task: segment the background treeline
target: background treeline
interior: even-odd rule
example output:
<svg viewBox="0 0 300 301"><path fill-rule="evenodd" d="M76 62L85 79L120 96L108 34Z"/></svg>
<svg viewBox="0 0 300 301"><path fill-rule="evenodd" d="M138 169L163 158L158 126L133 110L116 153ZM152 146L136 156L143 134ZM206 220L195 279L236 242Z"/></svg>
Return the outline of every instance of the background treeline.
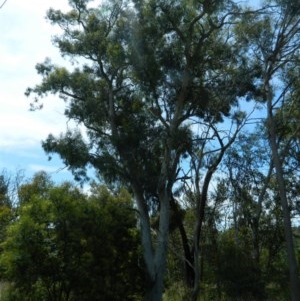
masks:
<svg viewBox="0 0 300 301"><path fill-rule="evenodd" d="M131 194L125 189L110 190L105 186L93 183L88 193L84 193L79 187L71 183L55 184L45 172L38 173L31 179L25 179L20 171L16 176L3 170L0 177L1 203L0 209L1 235L0 256L1 300L63 301L80 300L141 300L145 290L145 272L140 241L140 230L138 214L134 207ZM264 198L260 199L266 183L265 167L269 157L259 133L239 136L237 144L230 149L210 194L205 214L200 245L201 292L198 300L289 300L289 281L283 229L283 219L274 175L270 176ZM164 300L189 300L190 288L190 271L187 259L193 235L195 196L181 187L174 196L174 202L171 211L169 251L165 285ZM295 189L290 189L291 197L290 208L295 220L293 231L296 243L297 257L300 261L300 228L296 226L299 213L298 184L290 172L287 184ZM154 213L151 222L154 237L157 232L157 219Z"/></svg>
<svg viewBox="0 0 300 301"><path fill-rule="evenodd" d="M69 182L56 186L45 172L36 174L32 180L19 186L17 202L13 203L9 193L11 186L7 184L7 174L0 176L1 185L0 206L1 234L0 256L1 286L1 300L41 300L134 300L136 296L141 295L142 287L142 265L139 234L136 215L130 194L122 188L117 194L112 194L106 187L99 185L93 185L88 196Z"/></svg>

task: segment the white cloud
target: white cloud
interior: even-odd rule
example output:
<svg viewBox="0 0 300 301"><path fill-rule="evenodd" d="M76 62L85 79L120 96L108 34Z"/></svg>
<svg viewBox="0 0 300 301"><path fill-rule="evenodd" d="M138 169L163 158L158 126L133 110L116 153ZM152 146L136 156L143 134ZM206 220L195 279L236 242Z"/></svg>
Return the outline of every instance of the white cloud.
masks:
<svg viewBox="0 0 300 301"><path fill-rule="evenodd" d="M56 135L66 128L66 120L63 115L64 109L64 103L56 97L50 97L46 99L44 109L36 112L29 112L30 100L24 94L27 87L39 83L41 79L36 73L35 64L43 61L45 57L50 57L56 62L62 63L58 50L52 45L51 37L59 32L59 28L52 27L45 19L46 10L51 7L64 10L68 9L68 0L45 0L41 1L31 0L22 1L18 0L8 0L4 7L0 11L0 132L0 169L13 165L34 170L45 167L41 161L47 161L47 157L42 155L41 140L45 139L50 132ZM49 171L58 168L49 166Z"/></svg>

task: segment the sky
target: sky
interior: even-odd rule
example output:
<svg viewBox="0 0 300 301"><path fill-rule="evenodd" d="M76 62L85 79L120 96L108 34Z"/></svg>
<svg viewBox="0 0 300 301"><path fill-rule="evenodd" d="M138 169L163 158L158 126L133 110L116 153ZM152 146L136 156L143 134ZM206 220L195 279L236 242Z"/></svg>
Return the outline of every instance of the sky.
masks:
<svg viewBox="0 0 300 301"><path fill-rule="evenodd" d="M52 26L45 18L46 12L50 7L63 10L69 10L68 0L8 0L0 10L0 172L5 169L12 173L22 169L30 177L36 172L43 170L49 173L57 181L72 180L72 176L65 168L61 160L55 156L49 161L41 146L41 142L51 133L57 135L66 129L67 122L63 114L64 110L64 103L57 97L52 96L44 100L44 106L42 110L33 112L29 111L31 99L23 95L27 87L32 87L40 82L41 78L36 72L35 65L49 56L56 63L66 64L61 57L57 48L50 42L53 36L60 33L59 28ZM0 0L1 5L4 0Z"/></svg>
<svg viewBox="0 0 300 301"><path fill-rule="evenodd" d="M41 78L37 74L35 68L36 63L43 62L46 57L50 57L54 62L63 63L58 50L51 44L51 38L60 32L58 28L53 27L45 18L46 12L50 7L64 10L68 9L68 0L8 0L0 10L0 171L6 169L11 172L18 170L24 170L27 176L31 177L36 172L42 170L48 172L57 180L71 180L71 174L65 169L61 170L64 166L60 158L54 158L50 163L41 146L41 141L45 139L50 132L56 135L65 130L67 121L63 115L64 109L64 103L57 97L48 97L44 102L44 109L32 113L29 109L32 98L27 98L24 94L27 87L32 87L40 82Z"/></svg>

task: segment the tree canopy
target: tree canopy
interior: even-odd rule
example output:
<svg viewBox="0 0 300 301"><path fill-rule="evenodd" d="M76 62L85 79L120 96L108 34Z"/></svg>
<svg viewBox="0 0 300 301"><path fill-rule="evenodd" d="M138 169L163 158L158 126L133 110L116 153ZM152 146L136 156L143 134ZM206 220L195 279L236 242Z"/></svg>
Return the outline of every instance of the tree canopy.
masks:
<svg viewBox="0 0 300 301"><path fill-rule="evenodd" d="M241 152L245 152L243 159L252 161L246 149L230 152L232 158L228 168L232 187L237 201L241 198L244 203L241 210L252 210L257 207L254 219L260 220L262 205L275 168L283 213L292 287L295 292L293 299L297 299L297 267L293 244L290 213L284 185L285 177L282 170L286 152L291 143L296 147L298 141L294 131L296 122L287 126L285 120L279 118L297 99L297 77L294 72L298 61L298 51L299 19L295 13L298 9L297 3L285 1L267 1L264 7L257 10L241 6L235 1L190 1L118 0L101 2L84 0L69 0L70 10L66 12L50 8L46 16L52 24L61 27L63 34L53 39L54 44L71 63L68 67L55 65L49 58L35 66L42 78L41 83L27 89L26 96L36 95L31 108L35 110L41 108L41 99L50 93L59 95L66 103L65 114L67 119L75 121L77 128L67 130L58 136L51 135L41 144L48 155L58 154L77 180L85 181L88 168L93 167L100 179L117 187L124 185L133 194L139 214L144 261L147 274L145 300L162 300L163 289L172 214L177 214L184 193L189 196L195 216L192 241L188 241L182 218L177 224L180 229L186 265L192 269L190 284L192 288L192 300L198 300L201 276L200 248L205 217L209 201L209 188L214 175L242 129L249 120L249 104L267 105L267 115L263 126L268 136L271 160L260 159L260 163L269 164L268 173L253 172L252 166L243 166L238 159ZM259 177L265 182L258 190L256 196L249 196L247 190L255 191L253 183L236 178L234 163L247 170L243 174L255 180ZM293 128L292 139L278 130L281 122L281 128L289 131ZM275 82L279 80L282 93L277 100ZM259 233L259 227L252 226L254 236ZM152 223L154 218L157 230L153 234ZM245 102L248 109L241 110ZM297 121L297 114L293 114L292 118Z"/></svg>

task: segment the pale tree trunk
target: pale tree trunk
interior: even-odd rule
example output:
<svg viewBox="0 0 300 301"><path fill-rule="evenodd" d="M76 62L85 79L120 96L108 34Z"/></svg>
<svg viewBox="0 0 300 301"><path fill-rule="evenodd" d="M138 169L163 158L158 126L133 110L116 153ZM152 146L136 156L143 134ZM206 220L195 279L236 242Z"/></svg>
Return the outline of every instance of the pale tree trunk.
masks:
<svg viewBox="0 0 300 301"><path fill-rule="evenodd" d="M169 220L170 210L169 205L171 196L167 189L162 190L160 194L159 193L160 205L159 229L158 231L155 246L153 243L151 232L151 227L146 202L141 191L136 185L132 185L134 194L137 204L139 213L141 229L143 253L146 267L147 278L146 280L144 301L161 301L162 299L164 284L164 276L166 268L166 264L169 230Z"/></svg>
<svg viewBox="0 0 300 301"><path fill-rule="evenodd" d="M285 10L281 6L282 17L278 23L280 26L277 32L277 37L273 36L273 40L275 43L271 53L266 52L263 46L261 46L261 51L265 60L265 69L263 78L265 99L267 104L267 126L269 137L268 137L271 149L273 162L275 168L277 184L278 184L279 194L282 209L284 224L284 230L286 246L287 258L289 268L290 288L292 301L300 301L300 287L297 264L292 230L291 217L288 201L283 166L283 159L279 151L279 147L274 118L273 113L273 93L271 87L271 81L277 71L282 68L290 62L299 49L298 37L300 32L300 22L297 14L291 13L291 10ZM287 89L291 83L291 81L284 89L282 95L277 99L276 104L279 100L287 91Z"/></svg>
<svg viewBox="0 0 300 301"><path fill-rule="evenodd" d="M169 206L170 202L170 194L165 190L161 192L159 197L160 201L160 211L159 226L159 230L157 234L157 239L155 249L154 263L155 271L155 278L153 279L152 286L147 293L145 297L145 301L161 301L162 299L164 284L164 278L166 267L169 232L169 220L170 210Z"/></svg>
<svg viewBox="0 0 300 301"><path fill-rule="evenodd" d="M300 301L300 285L298 275L298 271L296 258L294 244L291 221L291 217L288 202L283 170L282 163L279 153L276 134L275 124L273 115L272 100L272 96L268 80L265 84L265 89L267 93L268 122L269 140L270 143L273 161L276 173L276 178L278 186L283 215L284 221L284 229L286 244L287 255L289 270L290 281L291 299L293 301Z"/></svg>

